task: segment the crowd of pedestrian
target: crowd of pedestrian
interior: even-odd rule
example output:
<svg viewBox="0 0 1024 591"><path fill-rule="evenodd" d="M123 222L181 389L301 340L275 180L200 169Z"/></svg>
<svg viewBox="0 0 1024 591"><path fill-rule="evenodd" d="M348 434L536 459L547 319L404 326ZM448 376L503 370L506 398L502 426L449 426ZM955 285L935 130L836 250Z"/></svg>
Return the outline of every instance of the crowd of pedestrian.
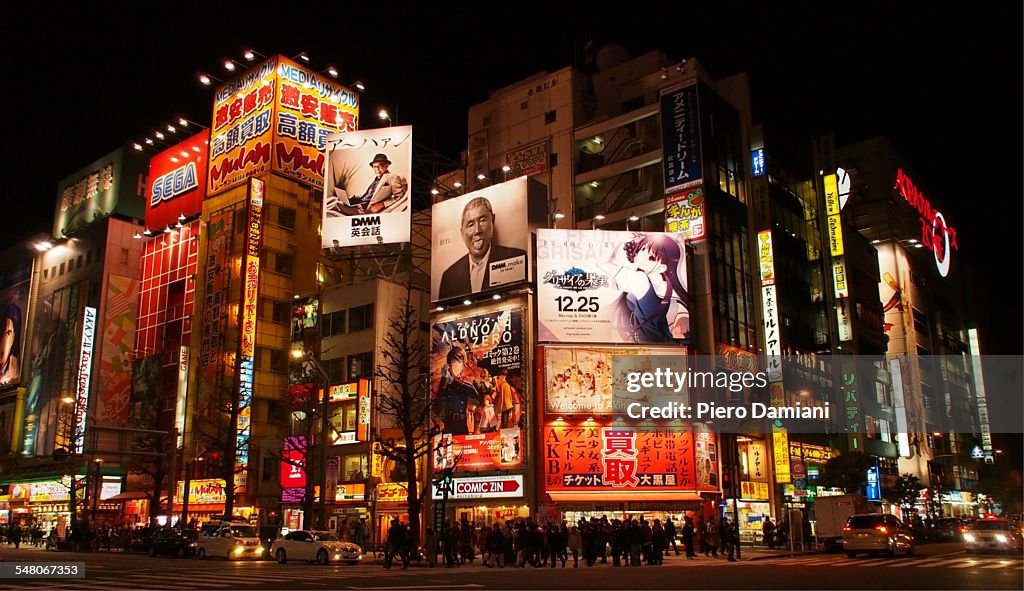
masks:
<svg viewBox="0 0 1024 591"><path fill-rule="evenodd" d="M566 568L571 560L573 568L579 568L581 561L587 568L599 563L607 564L610 559L613 566L654 566L663 564L667 554L679 556L683 551L688 559L695 559L698 554L734 561L739 535L737 525L724 518L710 519L686 517L679 528L672 520L612 519L604 517L583 519L571 525L565 521L560 524L538 524L526 518L478 528L466 521L459 523L447 522L441 532L426 529L424 553L428 566L437 566L439 554L445 567L452 568L474 563L479 556L483 565L490 568L529 567ZM386 556L385 567L390 569L392 556L402 556L404 569L408 563L407 555L411 544L406 527L396 521L388 535L389 552Z"/></svg>

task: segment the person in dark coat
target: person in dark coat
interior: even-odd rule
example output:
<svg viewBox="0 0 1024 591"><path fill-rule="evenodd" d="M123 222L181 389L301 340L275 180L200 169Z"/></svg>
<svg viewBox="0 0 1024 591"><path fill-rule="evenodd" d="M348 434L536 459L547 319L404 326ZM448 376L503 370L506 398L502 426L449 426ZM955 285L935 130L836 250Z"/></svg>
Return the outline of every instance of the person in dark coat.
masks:
<svg viewBox="0 0 1024 591"><path fill-rule="evenodd" d="M670 545L676 556L680 554L676 544L676 538L677 534L675 525L670 518L667 518L664 527L664 531L666 539L666 552Z"/></svg>
<svg viewBox="0 0 1024 591"><path fill-rule="evenodd" d="M687 559L692 559L696 557L694 543L695 532L693 523L691 518L687 517L685 519L685 524L682 530L682 540L685 546L685 550Z"/></svg>

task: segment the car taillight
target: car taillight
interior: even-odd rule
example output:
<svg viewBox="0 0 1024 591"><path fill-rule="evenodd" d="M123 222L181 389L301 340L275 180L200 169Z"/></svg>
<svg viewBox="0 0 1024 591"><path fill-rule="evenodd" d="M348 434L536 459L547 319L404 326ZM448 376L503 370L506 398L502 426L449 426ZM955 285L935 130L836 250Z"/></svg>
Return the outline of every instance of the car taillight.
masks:
<svg viewBox="0 0 1024 591"><path fill-rule="evenodd" d="M843 532L849 532L851 531L851 527L847 526L844 526L843 528Z"/></svg>
<svg viewBox="0 0 1024 591"><path fill-rule="evenodd" d="M876 529L879 532L884 534L888 533L888 528L885 526L877 526Z"/></svg>
<svg viewBox="0 0 1024 591"><path fill-rule="evenodd" d="M958 533L964 533L966 530L966 528L962 525L957 528Z"/></svg>

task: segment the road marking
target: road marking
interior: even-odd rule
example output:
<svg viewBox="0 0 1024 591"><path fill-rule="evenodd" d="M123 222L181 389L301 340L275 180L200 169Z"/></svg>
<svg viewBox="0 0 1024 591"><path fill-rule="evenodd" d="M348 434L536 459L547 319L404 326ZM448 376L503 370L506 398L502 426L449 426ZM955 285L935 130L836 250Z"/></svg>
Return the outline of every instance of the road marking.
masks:
<svg viewBox="0 0 1024 591"><path fill-rule="evenodd" d="M956 569L969 568L978 566L982 566L980 562L973 559L969 559L969 560L962 564L952 564L949 568L958 568Z"/></svg>

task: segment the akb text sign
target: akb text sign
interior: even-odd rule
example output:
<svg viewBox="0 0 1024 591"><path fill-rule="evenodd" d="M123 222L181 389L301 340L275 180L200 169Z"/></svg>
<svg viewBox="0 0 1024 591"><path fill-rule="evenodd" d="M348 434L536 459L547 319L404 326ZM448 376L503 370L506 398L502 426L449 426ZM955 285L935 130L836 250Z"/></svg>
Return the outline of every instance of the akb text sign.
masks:
<svg viewBox="0 0 1024 591"><path fill-rule="evenodd" d="M512 498L523 497L523 475L500 475L498 476L457 478L454 480L453 491L449 492L448 499ZM435 485L433 489L433 499L438 500L442 499L443 492L440 487Z"/></svg>

